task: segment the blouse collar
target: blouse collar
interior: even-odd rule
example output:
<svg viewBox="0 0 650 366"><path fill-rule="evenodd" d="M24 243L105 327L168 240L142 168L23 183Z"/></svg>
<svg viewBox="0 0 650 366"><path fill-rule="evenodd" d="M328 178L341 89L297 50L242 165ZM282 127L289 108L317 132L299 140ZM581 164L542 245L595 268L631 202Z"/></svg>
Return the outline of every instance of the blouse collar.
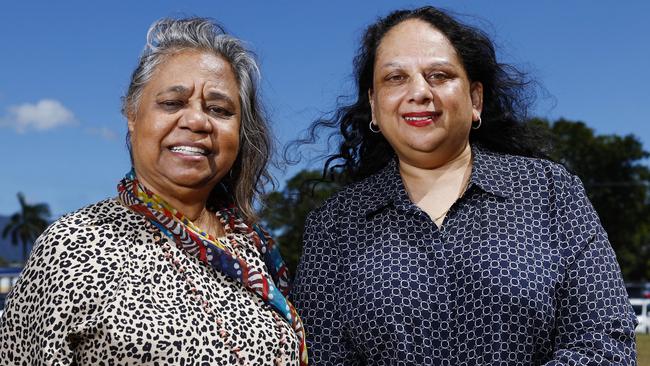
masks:
<svg viewBox="0 0 650 366"><path fill-rule="evenodd" d="M504 198L510 197L513 193L513 182L515 170L511 168L512 156L505 154L492 152L475 144L471 145L473 164L468 190L475 186L485 192ZM366 199L361 208L365 215L370 215L389 205L406 212L411 209L413 205L407 193L400 173L397 158L390 161L381 171L361 183L363 189L367 189Z"/></svg>

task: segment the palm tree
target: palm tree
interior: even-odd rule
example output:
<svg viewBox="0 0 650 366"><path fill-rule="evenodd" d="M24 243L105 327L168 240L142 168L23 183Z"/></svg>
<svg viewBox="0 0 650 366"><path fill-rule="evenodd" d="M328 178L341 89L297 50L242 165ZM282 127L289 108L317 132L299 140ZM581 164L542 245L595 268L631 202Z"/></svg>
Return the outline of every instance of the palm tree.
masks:
<svg viewBox="0 0 650 366"><path fill-rule="evenodd" d="M18 245L19 241L22 243L23 261L26 262L28 253L27 249L29 244L34 242L39 235L46 229L49 224L50 210L48 205L44 203L35 204L31 205L27 203L23 194L20 192L17 194L20 205L20 211L13 214L2 232L2 237L5 238L10 234L12 244Z"/></svg>

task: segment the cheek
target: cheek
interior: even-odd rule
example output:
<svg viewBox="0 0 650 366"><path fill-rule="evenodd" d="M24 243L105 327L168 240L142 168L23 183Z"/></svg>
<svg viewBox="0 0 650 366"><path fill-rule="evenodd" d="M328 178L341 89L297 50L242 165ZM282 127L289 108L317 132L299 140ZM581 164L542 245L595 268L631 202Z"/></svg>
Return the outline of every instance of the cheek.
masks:
<svg viewBox="0 0 650 366"><path fill-rule="evenodd" d="M440 100L448 107L452 107L457 110L457 112L463 114L467 112L471 113L472 102L468 89L463 87L459 85L453 85L449 88L440 91L439 96Z"/></svg>
<svg viewBox="0 0 650 366"><path fill-rule="evenodd" d="M236 150L235 152L239 150L240 136L239 127L237 124L232 126L222 126L219 130L216 140L216 142L220 150L226 149L229 150Z"/></svg>
<svg viewBox="0 0 650 366"><path fill-rule="evenodd" d="M137 145L137 149L144 151L148 150L152 147L153 143L153 138L152 134L150 130L141 126L139 126L134 129L132 136L132 143L135 149Z"/></svg>
<svg viewBox="0 0 650 366"><path fill-rule="evenodd" d="M391 89L390 90L384 89L380 89L376 95L375 104L375 111L380 112L389 113L394 111L398 107L401 100L401 94L399 90Z"/></svg>
<svg viewBox="0 0 650 366"><path fill-rule="evenodd" d="M131 141L132 149L134 152L134 159L150 163L154 160L157 159L160 154L162 141L164 137L165 131L164 126L158 125L149 120L143 120L136 121L136 123L131 134Z"/></svg>

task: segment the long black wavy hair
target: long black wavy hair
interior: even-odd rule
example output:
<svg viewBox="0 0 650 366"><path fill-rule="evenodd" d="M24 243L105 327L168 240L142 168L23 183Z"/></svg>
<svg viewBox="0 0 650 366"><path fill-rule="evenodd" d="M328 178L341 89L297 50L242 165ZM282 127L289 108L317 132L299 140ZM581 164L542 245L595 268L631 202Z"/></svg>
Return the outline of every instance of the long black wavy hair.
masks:
<svg viewBox="0 0 650 366"><path fill-rule="evenodd" d="M409 19L419 19L427 22L446 36L455 49L471 82L480 81L483 86L482 126L478 129L471 129L470 142L479 144L488 150L518 155L547 158L544 152L545 137L525 123L528 110L534 100L535 94L528 76L514 67L497 61L494 44L484 32L474 27L461 23L445 12L430 6L410 10L397 10L369 26L366 30L354 61L354 74L356 85L356 99L353 103L340 105L330 116L315 121L309 129L309 137L298 143L314 142L320 128L333 128L338 129L331 136L339 139L338 151L327 157L323 172L324 176L337 178L344 177L344 182L357 181L374 174L385 166L396 154L382 134L372 133L369 129L371 114L368 92L372 87L376 51L381 41L388 31L398 24Z"/></svg>

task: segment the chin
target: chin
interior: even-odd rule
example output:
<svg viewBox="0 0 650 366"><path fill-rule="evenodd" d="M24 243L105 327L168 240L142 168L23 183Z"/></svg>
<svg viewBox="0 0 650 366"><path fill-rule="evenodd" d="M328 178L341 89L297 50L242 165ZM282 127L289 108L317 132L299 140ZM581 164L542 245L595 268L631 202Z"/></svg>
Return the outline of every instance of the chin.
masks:
<svg viewBox="0 0 650 366"><path fill-rule="evenodd" d="M409 147L413 150L419 153L430 153L434 152L439 149L442 145L442 141L418 141L420 142L415 142L410 144Z"/></svg>
<svg viewBox="0 0 650 366"><path fill-rule="evenodd" d="M169 176L169 180L175 184L179 186L190 188L203 188L207 185L213 185L218 182L213 175L207 174L199 174L187 172L188 173L176 174Z"/></svg>

